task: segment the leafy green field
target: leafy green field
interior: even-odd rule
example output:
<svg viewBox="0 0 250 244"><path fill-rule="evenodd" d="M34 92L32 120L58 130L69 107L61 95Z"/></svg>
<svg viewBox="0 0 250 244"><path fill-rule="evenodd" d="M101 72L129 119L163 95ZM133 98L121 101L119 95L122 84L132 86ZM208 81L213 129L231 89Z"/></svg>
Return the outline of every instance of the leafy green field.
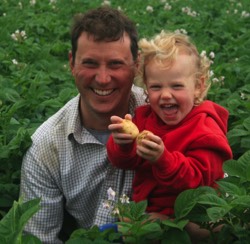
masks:
<svg viewBox="0 0 250 244"><path fill-rule="evenodd" d="M30 136L41 123L61 107L72 97L77 93L68 65L68 53L70 49L70 41L69 30L73 15L101 5L105 3L122 10L136 22L140 37L149 37L157 33L162 29L176 31L187 32L196 44L200 52L206 51L207 55L214 55L212 69L212 85L208 98L226 107L230 112L228 137L236 160L250 149L250 21L250 5L248 0L209 1L201 0L174 0L170 1L142 0L133 1L119 0L108 1L88 0L42 0L30 1L2 0L0 6L0 146L0 220L15 200L18 199L20 174L20 169L23 155L30 144Z"/></svg>

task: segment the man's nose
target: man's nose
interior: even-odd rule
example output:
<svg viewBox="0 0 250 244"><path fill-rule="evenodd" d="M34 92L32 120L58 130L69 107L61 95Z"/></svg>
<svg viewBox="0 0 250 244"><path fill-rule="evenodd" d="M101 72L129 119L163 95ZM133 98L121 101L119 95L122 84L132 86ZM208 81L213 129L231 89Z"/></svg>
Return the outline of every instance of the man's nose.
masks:
<svg viewBox="0 0 250 244"><path fill-rule="evenodd" d="M108 67L99 67L99 68L96 73L95 78L95 80L99 83L105 83L110 82L111 78L109 71L107 68Z"/></svg>

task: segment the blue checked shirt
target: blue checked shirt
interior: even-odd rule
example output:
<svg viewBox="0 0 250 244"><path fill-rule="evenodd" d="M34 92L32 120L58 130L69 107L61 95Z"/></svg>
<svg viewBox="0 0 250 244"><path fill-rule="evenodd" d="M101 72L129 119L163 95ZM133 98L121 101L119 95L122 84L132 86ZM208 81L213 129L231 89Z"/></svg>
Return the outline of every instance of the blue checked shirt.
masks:
<svg viewBox="0 0 250 244"><path fill-rule="evenodd" d="M116 221L111 215L109 211L101 205L107 198L107 191L110 186L119 196L124 193L130 196L133 176L133 172L113 168L107 159L106 146L94 137L89 131L82 127L78 108L80 95L78 95L70 101L55 114L42 124L32 136L32 145L27 152L23 160L21 182L20 194L24 199L24 201L41 197L41 209L36 213L25 227L25 231L36 236L44 243L61 243L57 236L62 226L64 207L74 217L80 227L84 228L88 228L94 225L100 225ZM141 88L133 86L130 100L129 111L132 115L135 108L146 102Z"/></svg>

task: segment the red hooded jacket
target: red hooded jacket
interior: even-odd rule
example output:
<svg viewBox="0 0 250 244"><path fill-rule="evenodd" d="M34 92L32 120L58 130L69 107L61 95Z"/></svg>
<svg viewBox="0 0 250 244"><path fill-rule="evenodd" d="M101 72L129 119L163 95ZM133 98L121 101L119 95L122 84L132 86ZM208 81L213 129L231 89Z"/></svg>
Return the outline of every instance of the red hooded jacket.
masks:
<svg viewBox="0 0 250 244"><path fill-rule="evenodd" d="M147 212L157 212L171 216L174 212L174 202L179 193L187 189L194 188L201 186L210 186L215 187L215 181L223 177L223 172L222 165L224 161L232 158L232 152L226 136L227 130L228 111L217 104L210 101L206 101L194 108L179 124L172 126L166 125L155 113L148 104L137 108L133 121L138 126L139 131L148 130L161 137L165 145L165 150L161 157L153 164L143 159L136 154L136 143L130 144L126 147L115 144L112 136L110 136L107 146L108 157L111 163L115 166L124 169L130 169L135 170L135 177L133 181L133 200L137 202L147 199L148 203Z"/></svg>

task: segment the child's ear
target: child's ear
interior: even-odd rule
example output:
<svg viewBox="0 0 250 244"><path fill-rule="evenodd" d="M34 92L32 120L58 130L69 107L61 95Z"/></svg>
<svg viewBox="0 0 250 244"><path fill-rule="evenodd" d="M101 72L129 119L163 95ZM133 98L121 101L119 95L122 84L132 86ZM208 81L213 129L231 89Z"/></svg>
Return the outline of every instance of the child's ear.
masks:
<svg viewBox="0 0 250 244"><path fill-rule="evenodd" d="M195 87L195 91L194 95L195 103L198 101L201 101L203 98L203 94L205 90L205 79L204 77L200 77L200 78L197 82Z"/></svg>
<svg viewBox="0 0 250 244"><path fill-rule="evenodd" d="M200 80L196 83L196 89L200 91L201 92L203 92L205 88L205 78L206 77L202 76L198 79Z"/></svg>

